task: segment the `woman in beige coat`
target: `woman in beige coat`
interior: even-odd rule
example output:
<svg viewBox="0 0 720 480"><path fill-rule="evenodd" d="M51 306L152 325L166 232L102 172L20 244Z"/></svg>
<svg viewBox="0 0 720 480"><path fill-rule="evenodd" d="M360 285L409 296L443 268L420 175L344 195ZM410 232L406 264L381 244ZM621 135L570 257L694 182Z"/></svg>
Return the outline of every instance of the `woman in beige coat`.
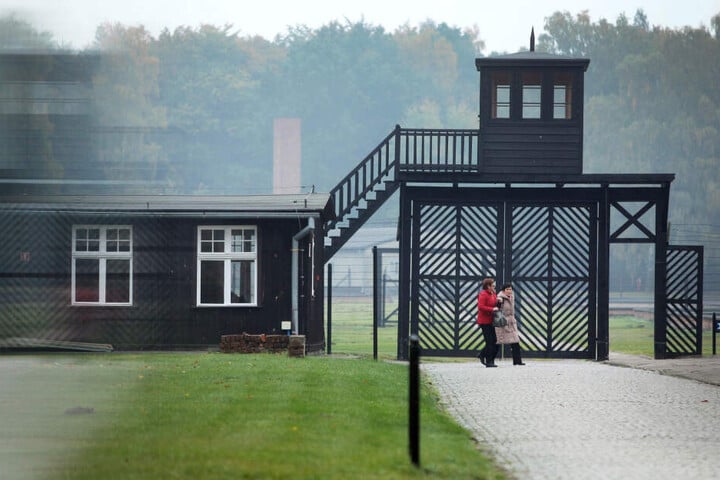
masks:
<svg viewBox="0 0 720 480"><path fill-rule="evenodd" d="M500 308L507 321L506 327L495 327L498 345L505 344L509 344L511 348L513 359L513 365L526 365L522 362L517 323L515 316L514 297L512 284L503 284L501 291L497 295L497 301Z"/></svg>

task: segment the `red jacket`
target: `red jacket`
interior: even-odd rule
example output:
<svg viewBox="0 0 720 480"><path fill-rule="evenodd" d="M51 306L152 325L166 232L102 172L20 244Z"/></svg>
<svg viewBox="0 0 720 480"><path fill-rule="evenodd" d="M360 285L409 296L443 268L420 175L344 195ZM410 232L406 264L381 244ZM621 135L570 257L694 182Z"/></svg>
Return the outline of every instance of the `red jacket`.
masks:
<svg viewBox="0 0 720 480"><path fill-rule="evenodd" d="M489 289L480 291L478 297L478 312L477 323L481 325L486 324L484 325L492 324L492 313L497 304L497 297L495 292Z"/></svg>

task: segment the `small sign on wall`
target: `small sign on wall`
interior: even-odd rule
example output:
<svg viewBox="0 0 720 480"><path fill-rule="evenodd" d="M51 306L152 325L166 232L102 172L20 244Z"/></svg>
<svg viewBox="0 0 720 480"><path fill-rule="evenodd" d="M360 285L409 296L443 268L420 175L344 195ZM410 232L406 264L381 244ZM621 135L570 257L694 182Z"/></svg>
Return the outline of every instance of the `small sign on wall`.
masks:
<svg viewBox="0 0 720 480"><path fill-rule="evenodd" d="M291 328L291 322L289 321L282 321L281 324L281 330L290 330Z"/></svg>
<svg viewBox="0 0 720 480"><path fill-rule="evenodd" d="M27 251L21 251L23 252L19 252L19 257L21 262L24 263L29 263L31 258L31 253Z"/></svg>

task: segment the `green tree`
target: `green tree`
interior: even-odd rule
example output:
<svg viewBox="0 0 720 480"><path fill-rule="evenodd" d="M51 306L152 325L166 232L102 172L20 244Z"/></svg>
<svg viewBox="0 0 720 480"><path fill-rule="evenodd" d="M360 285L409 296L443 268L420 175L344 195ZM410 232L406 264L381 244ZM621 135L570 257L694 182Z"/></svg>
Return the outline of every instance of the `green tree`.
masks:
<svg viewBox="0 0 720 480"><path fill-rule="evenodd" d="M0 16L0 50L37 49L57 49L61 48L54 38L51 32L45 31L40 31L33 27L31 23L23 19L16 14L13 13Z"/></svg>
<svg viewBox="0 0 720 480"><path fill-rule="evenodd" d="M158 77L159 61L149 52L153 37L142 27L125 27L119 24L106 23L97 28L94 48L101 53L99 67L93 80L97 153L97 162L106 179L119 182L123 190L151 191L168 187L174 178L165 153L158 141L167 127L164 105L159 104Z"/></svg>
<svg viewBox="0 0 720 480"><path fill-rule="evenodd" d="M272 120L267 118L265 104L268 100L259 94L260 79L277 73L277 64L284 56L282 50L259 38L240 38L229 24L221 28L209 25L203 25L197 28L179 27L173 32L163 31L152 48L160 63L159 86L160 98L167 111L170 134L165 145L185 180L184 190L220 193L265 193L270 187L272 135Z"/></svg>

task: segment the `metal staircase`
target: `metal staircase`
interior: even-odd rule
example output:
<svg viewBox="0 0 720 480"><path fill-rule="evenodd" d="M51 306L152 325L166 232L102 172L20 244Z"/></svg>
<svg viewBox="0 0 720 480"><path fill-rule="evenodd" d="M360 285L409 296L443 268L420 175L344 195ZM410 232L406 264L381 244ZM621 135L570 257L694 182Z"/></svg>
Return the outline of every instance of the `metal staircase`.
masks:
<svg viewBox="0 0 720 480"><path fill-rule="evenodd" d="M346 243L387 200L411 174L419 174L422 181L443 181L457 182L478 170L478 130L402 129L399 125L329 193L333 199L336 218L325 223L325 259L326 263Z"/></svg>
<svg viewBox="0 0 720 480"><path fill-rule="evenodd" d="M395 182L395 170L397 163L399 145L398 140L398 133L401 127L397 126L394 130L343 179L331 190L330 195L334 202L336 218L327 222L325 226L325 262L329 261L332 257L384 203L397 189L399 184Z"/></svg>

